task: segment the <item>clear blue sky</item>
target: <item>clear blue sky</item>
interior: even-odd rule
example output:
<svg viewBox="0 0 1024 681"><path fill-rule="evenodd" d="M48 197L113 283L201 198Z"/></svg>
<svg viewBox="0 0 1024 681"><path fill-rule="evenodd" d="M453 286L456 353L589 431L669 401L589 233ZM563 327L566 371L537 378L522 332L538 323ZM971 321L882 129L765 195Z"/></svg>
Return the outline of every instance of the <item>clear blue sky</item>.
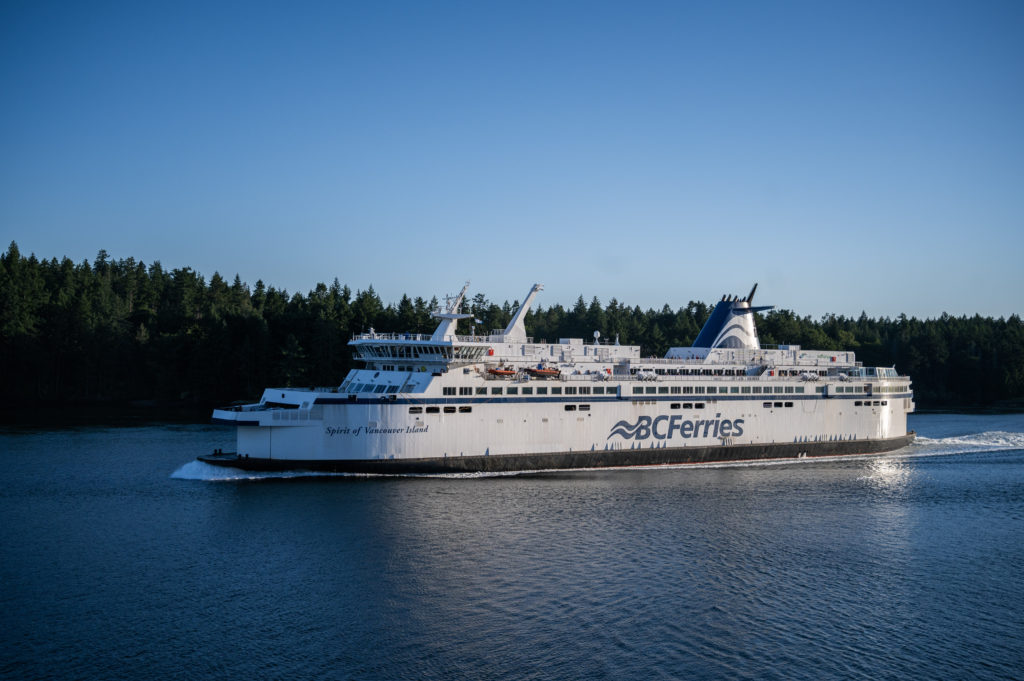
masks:
<svg viewBox="0 0 1024 681"><path fill-rule="evenodd" d="M1010 2L187 2L54 2L7 0L0 7L0 238L38 256L92 260L97 251L242 279L302 293L336 277L356 290L372 284L385 301L456 291L466 279L494 301L521 299L535 280L546 284L538 304L572 303L579 294L651 308L744 293L758 281L758 300L808 314L933 317L942 313L1002 316L1024 312L1024 2Z"/></svg>

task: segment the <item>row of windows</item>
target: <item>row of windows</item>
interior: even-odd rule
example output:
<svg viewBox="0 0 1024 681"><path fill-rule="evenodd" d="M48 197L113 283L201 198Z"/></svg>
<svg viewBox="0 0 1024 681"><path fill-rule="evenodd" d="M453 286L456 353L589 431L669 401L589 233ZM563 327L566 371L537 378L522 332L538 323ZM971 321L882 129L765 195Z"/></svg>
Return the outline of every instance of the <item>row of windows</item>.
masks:
<svg viewBox="0 0 1024 681"><path fill-rule="evenodd" d="M413 406L409 408L409 414L422 414L420 413L434 414L442 412L442 408L435 406L429 406L425 407L417 406ZM681 409L704 409L706 405L702 402L694 403L686 402L688 403L671 403L669 408L674 410ZM470 406L445 406L442 413L472 413L472 407ZM590 411L592 406L588 404L564 404L564 411ZM772 403L765 403L765 406L770 406ZM786 403L786 406L792 406L792 403ZM776 403L776 406L781 406L782 403Z"/></svg>
<svg viewBox="0 0 1024 681"><path fill-rule="evenodd" d="M458 388L457 394L461 396L473 395L482 396L489 394L493 396L510 395L617 395L617 386L570 386L566 387L556 386L510 386L508 387L462 387ZM456 387L443 387L442 395L456 395Z"/></svg>
<svg viewBox="0 0 1024 681"><path fill-rule="evenodd" d="M419 407L421 406L413 406L409 408L409 414L420 414L424 412L428 414L447 413L472 413L472 406L446 406L442 408L435 406ZM589 411L591 408L589 404L567 404L563 406L565 411ZM678 408L678 405L673 405L673 408Z"/></svg>
<svg viewBox="0 0 1024 681"><path fill-rule="evenodd" d="M760 386L681 386L634 386L632 390L634 395L641 394L745 394L797 393L803 394L805 390L803 386L768 386L764 387Z"/></svg>
<svg viewBox="0 0 1024 681"><path fill-rule="evenodd" d="M415 406L409 408L409 414L418 414L422 413L433 414L441 413L442 409L436 406L423 407ZM472 406L461 406L457 407L453 406L445 406L443 409L443 413L472 413Z"/></svg>
<svg viewBox="0 0 1024 681"><path fill-rule="evenodd" d="M469 396L473 395L482 396L489 394L493 396L510 395L617 395L617 386L522 386L511 386L507 387L479 387L442 387L442 394L446 396ZM633 395L708 394L803 394L806 389L802 386L647 386L633 386L632 391ZM815 388L818 393L822 392L823 388Z"/></svg>
<svg viewBox="0 0 1024 681"><path fill-rule="evenodd" d="M358 384L347 389L347 392L352 393L362 393L366 392L379 393L395 393L399 391L400 386L396 385L390 385L369 383L367 384Z"/></svg>
<svg viewBox="0 0 1024 681"><path fill-rule="evenodd" d="M697 375L741 376L746 374L745 370L741 369L674 369L657 368L653 371L657 375L682 375L686 376ZM635 375L640 371L651 371L648 369L631 368L630 373Z"/></svg>
<svg viewBox="0 0 1024 681"><path fill-rule="evenodd" d="M429 414L442 412L442 408L435 406L422 407L418 406L409 407L409 414L418 414L425 413ZM705 403L670 403L670 409L705 409ZM472 406L445 406L442 413L472 413ZM788 401L780 402L762 402L763 408L792 408L795 403ZM888 406L888 400L855 401L854 406ZM587 404L565 404L564 411L589 411L591 407Z"/></svg>
<svg viewBox="0 0 1024 681"><path fill-rule="evenodd" d="M701 402L672 402L668 409L701 409L705 408L705 403ZM644 405L653 405L656 403L653 399L649 400L643 399L633 399L633 407L640 407Z"/></svg>

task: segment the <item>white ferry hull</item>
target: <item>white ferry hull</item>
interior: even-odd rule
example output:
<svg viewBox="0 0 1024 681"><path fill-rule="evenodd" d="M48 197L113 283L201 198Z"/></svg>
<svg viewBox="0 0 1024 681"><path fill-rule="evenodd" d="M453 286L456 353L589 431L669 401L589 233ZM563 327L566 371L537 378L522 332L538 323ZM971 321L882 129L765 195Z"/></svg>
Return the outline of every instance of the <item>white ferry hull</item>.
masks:
<svg viewBox="0 0 1024 681"><path fill-rule="evenodd" d="M368 401L330 404L335 398L322 396L308 418L296 410L257 413L217 412L218 421L238 424L237 453L201 458L209 463L253 470L319 470L368 473L480 472L655 465L874 454L904 447L914 439L906 428L905 396L894 394L882 401L788 395L777 401L723 398L708 400L608 398L570 401L438 400L438 413L425 413L424 401Z"/></svg>

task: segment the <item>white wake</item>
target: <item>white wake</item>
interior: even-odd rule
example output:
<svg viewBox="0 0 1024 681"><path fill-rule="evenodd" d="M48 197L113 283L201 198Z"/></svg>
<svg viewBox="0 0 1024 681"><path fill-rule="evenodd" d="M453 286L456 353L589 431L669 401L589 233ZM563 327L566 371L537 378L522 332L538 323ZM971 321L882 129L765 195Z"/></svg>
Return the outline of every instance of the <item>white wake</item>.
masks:
<svg viewBox="0 0 1024 681"><path fill-rule="evenodd" d="M1024 433L1001 431L988 431L982 433L961 435L942 438L931 438L919 436L911 446L905 449L910 450L916 455L939 455L1024 449Z"/></svg>

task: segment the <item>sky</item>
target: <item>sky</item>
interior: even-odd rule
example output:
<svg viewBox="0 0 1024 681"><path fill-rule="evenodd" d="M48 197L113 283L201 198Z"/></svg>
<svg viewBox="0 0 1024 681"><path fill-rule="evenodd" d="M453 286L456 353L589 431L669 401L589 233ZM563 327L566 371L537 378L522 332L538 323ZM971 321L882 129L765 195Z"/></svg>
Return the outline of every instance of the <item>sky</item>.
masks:
<svg viewBox="0 0 1024 681"><path fill-rule="evenodd" d="M466 281L493 301L521 300L535 281L546 285L535 305L573 304L578 296L660 309L747 292L758 281L757 301L818 318L825 314L934 317L944 313L1003 317L1024 312L1024 2L913 2L569 2L340 2L62 2L5 0L0 10L0 249L15 240L23 254L92 261L98 252L212 274L304 293L336 278L356 291L372 285L385 302L457 292Z"/></svg>

